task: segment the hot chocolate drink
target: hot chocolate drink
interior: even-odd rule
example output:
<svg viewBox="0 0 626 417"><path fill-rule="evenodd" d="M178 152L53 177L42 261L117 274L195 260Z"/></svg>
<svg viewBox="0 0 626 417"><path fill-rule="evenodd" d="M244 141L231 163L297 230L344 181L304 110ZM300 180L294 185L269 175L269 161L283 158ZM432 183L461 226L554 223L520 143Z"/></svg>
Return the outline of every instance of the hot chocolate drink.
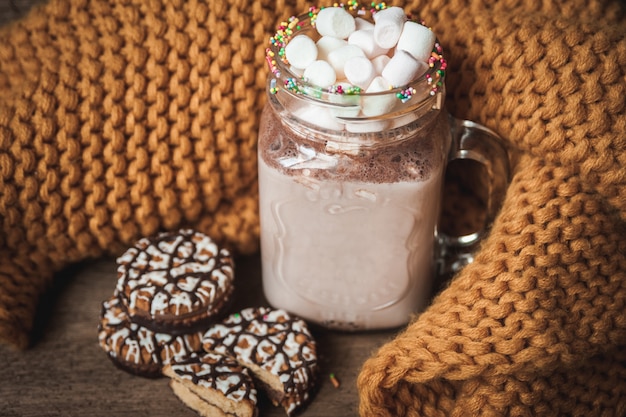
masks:
<svg viewBox="0 0 626 417"><path fill-rule="evenodd" d="M395 327L406 323L412 314L421 310L430 298L436 263L449 258L448 244L442 245L444 258L434 253L442 241L453 243L453 239L438 239L437 228L446 162L454 158L473 158L497 174L505 174L485 151L491 134L473 124L454 121L443 111L445 59L433 32L397 7L364 9L349 1L348 5L312 9L306 14L282 23L267 49L267 60L271 72L267 81L268 101L261 118L258 147L263 288L268 301L274 306L329 327L358 330ZM457 240L462 245L479 240L480 233ZM495 182L492 175L491 189L502 193L504 181Z"/></svg>
<svg viewBox="0 0 626 417"><path fill-rule="evenodd" d="M398 326L407 322L411 313L422 309L429 298L433 272L435 230L439 212L441 190L449 140L440 124L448 122L438 111L434 111L418 123L377 134L376 144L341 151L341 143L332 143L326 138L304 137L286 127L269 104L263 115L259 141L259 176L261 208L263 284L266 296L271 304L295 312L304 318L332 327L355 329L368 329Z"/></svg>

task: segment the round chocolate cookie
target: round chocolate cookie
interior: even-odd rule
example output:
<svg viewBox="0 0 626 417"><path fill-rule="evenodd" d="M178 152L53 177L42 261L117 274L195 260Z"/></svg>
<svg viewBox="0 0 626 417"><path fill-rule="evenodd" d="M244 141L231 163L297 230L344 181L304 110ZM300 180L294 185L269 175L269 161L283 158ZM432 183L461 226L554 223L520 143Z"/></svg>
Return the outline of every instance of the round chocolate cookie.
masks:
<svg viewBox="0 0 626 417"><path fill-rule="evenodd" d="M310 391L313 387L318 368L315 342L304 320L292 317L284 310L262 307L245 309L228 317L220 324L213 325L203 336L203 350L233 356L244 366L250 369L256 378L261 382L260 387L264 389L274 404L283 406L288 415L292 415L296 410L308 400Z"/></svg>
<svg viewBox="0 0 626 417"><path fill-rule="evenodd" d="M142 238L117 259L118 280L116 290L131 320L155 331L177 334L187 332L191 329L205 328L226 305L233 291L234 267L232 259L228 250L221 248L208 236L192 230L181 230L177 232L166 232L150 238Z"/></svg>
<svg viewBox="0 0 626 417"><path fill-rule="evenodd" d="M164 367L163 373L171 378L170 385L176 396L188 406L203 416L220 416L253 417L257 415L256 402L257 392L248 370L240 365L234 358L215 353L205 353L201 355L194 354L184 361L176 362Z"/></svg>
<svg viewBox="0 0 626 417"><path fill-rule="evenodd" d="M156 377L161 376L162 367L173 361L181 361L189 357L193 353L202 350L201 338L203 333L198 331L187 334L174 336L169 334L158 333L130 321L118 297L114 296L103 303L98 331L99 344L113 362L121 368L134 374L149 377Z"/></svg>

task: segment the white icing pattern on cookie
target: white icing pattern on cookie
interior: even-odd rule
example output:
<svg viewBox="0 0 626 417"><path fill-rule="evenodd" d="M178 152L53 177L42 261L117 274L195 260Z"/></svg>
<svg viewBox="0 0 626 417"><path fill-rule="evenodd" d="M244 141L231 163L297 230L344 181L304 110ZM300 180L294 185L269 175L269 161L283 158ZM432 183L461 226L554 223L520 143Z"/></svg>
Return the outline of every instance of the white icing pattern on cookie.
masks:
<svg viewBox="0 0 626 417"><path fill-rule="evenodd" d="M282 395L272 400L276 403L280 403L290 415L309 398L309 392L313 385L317 369L316 344L304 320L292 317L284 310L261 307L262 308L249 308L230 316L220 324L214 325L203 336L203 346L205 350L234 356L243 365L249 367L254 374L269 385L273 384L268 378L268 373L278 380L282 386Z"/></svg>
<svg viewBox="0 0 626 417"><path fill-rule="evenodd" d="M190 230L182 230L176 233L163 233L151 238L142 238L117 259L118 267L118 280L116 288L130 316L140 316L156 320L191 316L198 314L209 315L221 308L232 292L234 274L233 262L227 249L220 249L216 243L206 235Z"/></svg>

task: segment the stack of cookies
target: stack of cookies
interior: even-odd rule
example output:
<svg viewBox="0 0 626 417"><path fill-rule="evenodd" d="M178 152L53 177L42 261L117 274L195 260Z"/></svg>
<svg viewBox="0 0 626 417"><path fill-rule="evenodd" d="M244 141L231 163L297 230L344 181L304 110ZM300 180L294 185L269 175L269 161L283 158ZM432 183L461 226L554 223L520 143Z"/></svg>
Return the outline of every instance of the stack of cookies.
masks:
<svg viewBox="0 0 626 417"><path fill-rule="evenodd" d="M245 309L220 320L231 299L234 289L234 264L228 250L221 248L207 236L194 230L181 230L141 239L117 259L118 280L112 297L103 303L99 329L99 343L112 361L121 368L137 375L149 377L168 376L174 393L186 404L203 416L257 416L257 385L265 391L273 404L282 406L290 416L307 401L317 373L316 344L304 321L290 316L287 312L264 307Z"/></svg>
<svg viewBox="0 0 626 417"><path fill-rule="evenodd" d="M150 377L160 376L162 367L173 361L186 359L191 353L201 351L201 341L203 333L216 318L230 299L234 289L234 264L229 252L221 248L207 236L192 230L163 233L151 238L140 239L117 260L118 281L113 296L103 304L99 333L99 343L114 363L135 374Z"/></svg>

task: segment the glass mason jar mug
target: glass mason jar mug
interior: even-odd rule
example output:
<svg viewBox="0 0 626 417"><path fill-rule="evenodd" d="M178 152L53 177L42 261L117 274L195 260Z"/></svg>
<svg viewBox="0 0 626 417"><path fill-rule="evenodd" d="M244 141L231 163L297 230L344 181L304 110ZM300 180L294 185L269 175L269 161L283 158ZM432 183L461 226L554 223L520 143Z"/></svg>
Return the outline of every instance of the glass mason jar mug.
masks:
<svg viewBox="0 0 626 417"><path fill-rule="evenodd" d="M341 85L323 89L309 84L290 69L286 60L280 59L281 50L290 37L303 32L315 37L310 15L292 18L293 33L268 47L268 61L271 67L267 87L268 102L262 113L258 146L262 275L264 293L270 304L327 327L349 330L392 328L407 323L412 314L421 311L429 301L434 280L440 269L455 270L472 259L470 253L453 249L461 247L471 248L484 235L485 229L462 237L445 236L437 231L447 163L453 159L468 158L485 165L488 176L488 217L493 218L508 184L508 157L497 136L486 128L450 117L443 108L445 63L437 42L425 74L406 86L375 93L362 93Z"/></svg>

